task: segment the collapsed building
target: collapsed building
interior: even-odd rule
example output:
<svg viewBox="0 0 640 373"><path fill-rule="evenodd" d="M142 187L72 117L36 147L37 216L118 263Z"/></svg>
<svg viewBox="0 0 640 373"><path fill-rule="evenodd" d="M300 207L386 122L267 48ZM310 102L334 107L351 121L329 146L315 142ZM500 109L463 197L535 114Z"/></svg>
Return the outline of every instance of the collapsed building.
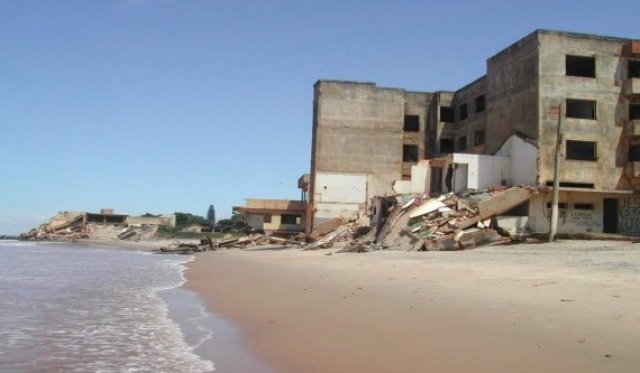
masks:
<svg viewBox="0 0 640 373"><path fill-rule="evenodd" d="M98 212L61 212L52 217L45 223L21 235L20 239L31 240L69 240L93 238L98 239L137 239L148 238L154 235L158 226L176 226L176 214L132 216L127 214L114 213L113 209L105 208Z"/></svg>
<svg viewBox="0 0 640 373"><path fill-rule="evenodd" d="M335 218L367 225L379 219L379 197L415 194L433 195L470 190L482 190L497 185L524 185L537 188L524 202L509 211L511 230L538 233L549 232L552 189L556 156L559 160L560 214L558 233L598 232L640 235L640 129L640 40L545 30L536 30L487 60L486 74L456 91L413 92L402 89L378 87L375 83L321 80L314 85L311 168L307 183L298 183L307 202L305 225L307 234Z"/></svg>

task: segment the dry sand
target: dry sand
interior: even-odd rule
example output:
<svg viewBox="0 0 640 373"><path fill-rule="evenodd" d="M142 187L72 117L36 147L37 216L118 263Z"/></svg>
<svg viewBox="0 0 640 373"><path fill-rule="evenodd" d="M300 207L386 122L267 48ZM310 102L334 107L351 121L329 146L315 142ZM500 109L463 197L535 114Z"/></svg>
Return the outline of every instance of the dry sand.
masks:
<svg viewBox="0 0 640 373"><path fill-rule="evenodd" d="M286 250L224 250L198 254L187 273L188 287L202 295L211 310L236 322L249 346L279 372L590 372L640 372L640 245L616 242L567 242L562 243L485 248L461 252L435 252L413 253L384 251L362 254L337 254L330 249L314 251Z"/></svg>

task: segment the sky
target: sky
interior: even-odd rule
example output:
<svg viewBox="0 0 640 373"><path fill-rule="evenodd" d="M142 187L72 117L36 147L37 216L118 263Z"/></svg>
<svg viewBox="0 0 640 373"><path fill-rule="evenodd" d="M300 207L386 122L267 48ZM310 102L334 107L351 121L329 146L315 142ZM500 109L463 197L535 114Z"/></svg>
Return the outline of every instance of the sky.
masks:
<svg viewBox="0 0 640 373"><path fill-rule="evenodd" d="M310 169L313 84L319 79L369 81L381 86L420 91L455 90L485 74L486 59L538 28L597 34L640 39L639 1L476 1L340 0L316 1L221 0L201 1L157 0L61 1L0 0L0 234L17 234L42 223L59 211L97 211L103 207L130 214L186 212L204 216L210 204L215 205L217 218L229 217L232 206L244 204L244 198L300 199L296 180Z"/></svg>

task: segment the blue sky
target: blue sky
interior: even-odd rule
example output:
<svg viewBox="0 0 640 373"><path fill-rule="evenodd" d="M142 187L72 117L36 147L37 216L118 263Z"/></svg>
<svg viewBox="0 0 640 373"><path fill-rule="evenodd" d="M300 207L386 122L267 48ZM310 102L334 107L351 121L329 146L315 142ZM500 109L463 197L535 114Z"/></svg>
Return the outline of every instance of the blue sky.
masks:
<svg viewBox="0 0 640 373"><path fill-rule="evenodd" d="M63 209L94 211L106 206L130 214L182 211L204 215L210 203L215 205L218 217L230 216L232 205L243 204L246 197L298 199L297 178L309 170L313 84L319 79L366 80L384 86L426 91L456 89L483 75L487 58L538 28L543 28L635 38L640 38L637 19L640 1L525 1L245 1L241 0L191 1L165 0L60 1L0 0L0 234L23 232Z"/></svg>

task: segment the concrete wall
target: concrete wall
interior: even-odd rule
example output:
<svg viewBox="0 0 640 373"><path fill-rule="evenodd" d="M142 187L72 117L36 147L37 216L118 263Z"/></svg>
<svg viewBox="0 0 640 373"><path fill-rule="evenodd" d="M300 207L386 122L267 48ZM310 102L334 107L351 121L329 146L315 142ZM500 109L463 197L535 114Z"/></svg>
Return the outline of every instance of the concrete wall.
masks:
<svg viewBox="0 0 640 373"><path fill-rule="evenodd" d="M621 58L622 41L615 39L592 37L584 37L559 33L539 33L539 81L540 99L539 103L540 139L540 183L552 181L558 117L557 106L562 103L562 123L565 140L597 141L597 161L588 161L562 160L560 182L594 183L596 190L614 190L629 184L624 179L624 165L627 159L628 143L624 135L625 120L628 116L628 102L623 93L623 88L626 71L626 59ZM565 55L588 56L596 57L596 78L584 77L566 76ZM566 118L566 98L593 100L597 102L597 120Z"/></svg>
<svg viewBox="0 0 640 373"><path fill-rule="evenodd" d="M248 225L255 229L263 230L267 232L282 231L291 231L298 232L304 230L304 212L293 212L271 211L273 212L255 213L257 212L248 213L246 219ZM282 214L299 215L300 224L282 224ZM271 222L265 222L265 214L269 214L271 217Z"/></svg>
<svg viewBox="0 0 640 373"><path fill-rule="evenodd" d="M455 153L453 156L453 163L467 165L466 188L479 189L484 189L496 185L500 185L505 180L510 179L510 157L480 155L478 154L467 154ZM456 183L457 191L464 189L461 183ZM461 180L461 176L456 175Z"/></svg>
<svg viewBox="0 0 640 373"><path fill-rule="evenodd" d="M442 131L439 135L439 138L452 138L456 140L456 152L465 152L481 154L485 152L485 145L481 144L477 146L474 142L474 135L476 131L482 130L486 130L487 124L487 104L486 100L487 96L486 77L481 77L475 81L456 91L453 97L452 104L455 110L455 118L456 122L453 124L442 123ZM478 112L476 105L476 98L485 95L485 110ZM457 140L462 137L466 137L466 143L467 145L465 150L461 150L457 148ZM461 118L461 106L467 104L467 110L468 116L465 120Z"/></svg>
<svg viewBox="0 0 640 373"><path fill-rule="evenodd" d="M527 185L536 186L537 173L538 151L537 147L530 142L525 140L518 136L513 135L509 138L495 154L499 156L506 156L510 157L510 178L507 183L511 185Z"/></svg>
<svg viewBox="0 0 640 373"><path fill-rule="evenodd" d="M403 145L414 145L418 147L418 158L424 158L427 152L425 134L427 126L428 106L432 98L430 93L408 92L401 89L381 88L372 83L329 81L320 81L315 85L312 151L312 166L310 192L311 204L308 216L313 219L312 224L339 216L344 212L365 217L368 201L376 195L394 195L392 185L394 181L410 177L412 162L403 162ZM405 115L419 115L420 129L416 132L403 131ZM345 175L348 184L342 184L338 175ZM344 189L344 185L355 186L355 190Z"/></svg>
<svg viewBox="0 0 640 373"><path fill-rule="evenodd" d="M537 33L535 31L487 60L486 88L486 140L484 153L493 155L507 139L517 131L535 140L539 138L538 127L538 42Z"/></svg>
<svg viewBox="0 0 640 373"><path fill-rule="evenodd" d="M338 173L318 172L315 177L316 183L315 193L313 197L316 223L320 223L327 220L344 215L366 217L366 208L368 197L367 185L373 184L367 174L344 174Z"/></svg>
<svg viewBox="0 0 640 373"><path fill-rule="evenodd" d="M632 194L617 194L570 191L561 191L559 202L565 204L566 208L559 210L558 233L594 232L599 233L603 232L604 220L603 199L610 198L618 200L618 233L636 235L640 234L640 197ZM529 228L536 233L549 233L550 211L551 192L533 195L530 201L530 207ZM575 209L575 203L593 205L593 209Z"/></svg>

